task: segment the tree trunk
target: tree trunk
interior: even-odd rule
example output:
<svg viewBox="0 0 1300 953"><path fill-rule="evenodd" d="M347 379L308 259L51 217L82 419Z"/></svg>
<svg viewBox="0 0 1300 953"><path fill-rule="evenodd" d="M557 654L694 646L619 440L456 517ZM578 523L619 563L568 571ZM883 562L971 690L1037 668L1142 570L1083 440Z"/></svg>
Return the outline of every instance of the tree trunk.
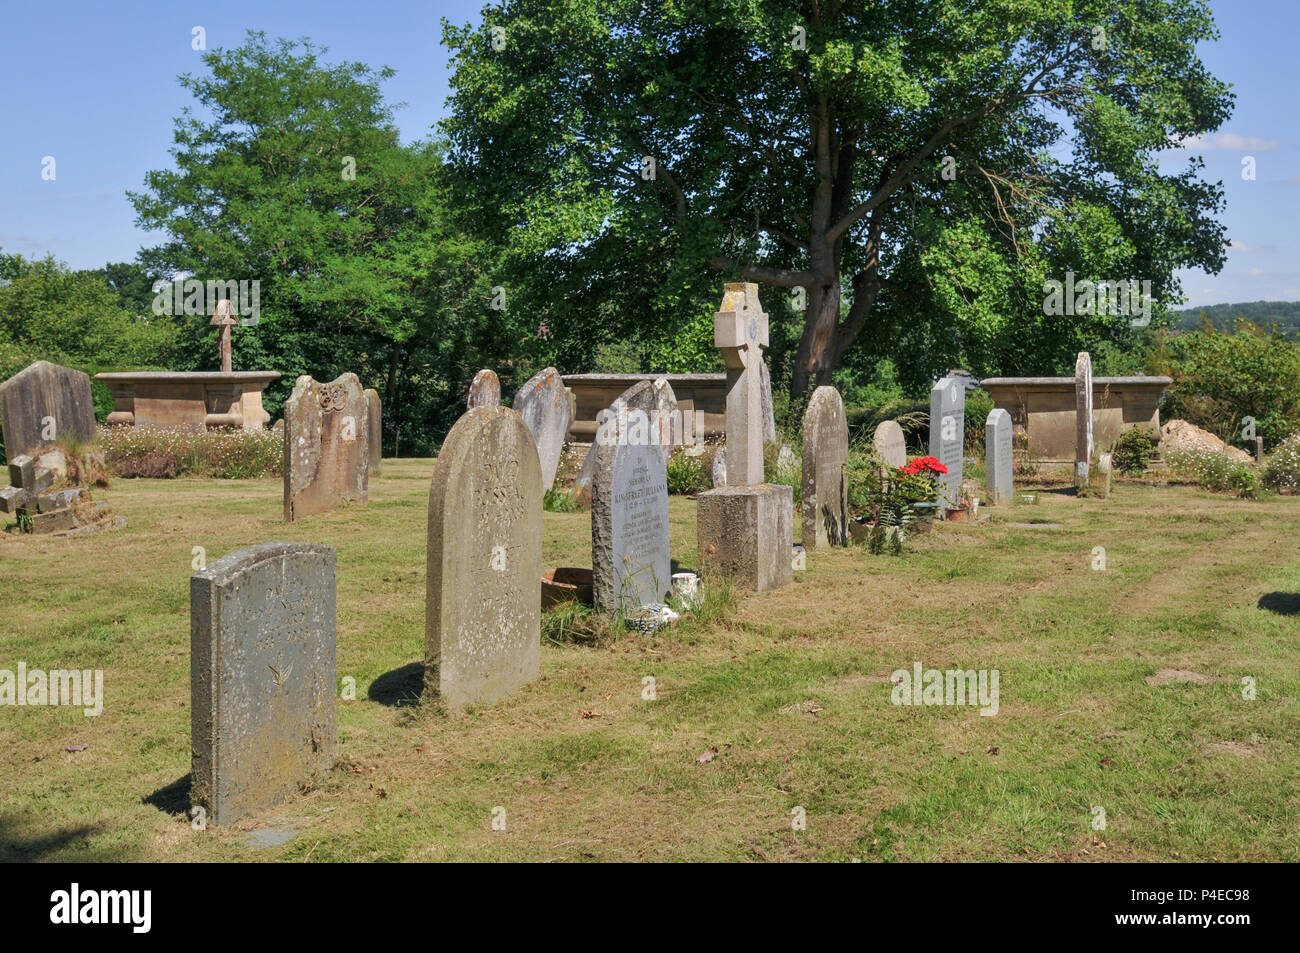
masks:
<svg viewBox="0 0 1300 953"><path fill-rule="evenodd" d="M797 400L816 387L830 382L839 357L839 332L841 293L841 283L837 272L829 279L809 290L808 307L791 385L791 398Z"/></svg>

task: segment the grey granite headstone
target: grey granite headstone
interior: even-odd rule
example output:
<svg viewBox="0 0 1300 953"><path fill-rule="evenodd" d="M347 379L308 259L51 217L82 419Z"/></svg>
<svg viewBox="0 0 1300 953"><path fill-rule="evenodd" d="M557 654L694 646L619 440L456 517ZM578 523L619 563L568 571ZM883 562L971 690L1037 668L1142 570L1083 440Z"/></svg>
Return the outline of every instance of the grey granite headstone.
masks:
<svg viewBox="0 0 1300 953"><path fill-rule="evenodd" d="M806 550L828 545L843 545L847 542L848 524L847 482L844 468L848 458L848 428L841 397L834 387L824 385L817 387L809 401L802 423L803 437L803 458L801 498L803 544Z"/></svg>
<svg viewBox="0 0 1300 953"><path fill-rule="evenodd" d="M434 467L428 512L425 694L452 709L496 701L535 679L539 675L542 532L542 485L539 458L532 436L519 413L499 405L468 410L448 433Z"/></svg>
<svg viewBox="0 0 1300 953"><path fill-rule="evenodd" d="M948 473L940 478L941 486L947 505L955 507L960 499L962 484L962 471L964 452L964 422L965 390L961 381L947 376L933 386L930 397L930 422L929 445L930 455L947 467Z"/></svg>
<svg viewBox="0 0 1300 953"><path fill-rule="evenodd" d="M875 429L873 437L873 448L875 452L887 465L897 468L905 467L907 458L905 435L901 426L894 420L881 421Z"/></svg>
<svg viewBox="0 0 1300 953"><path fill-rule="evenodd" d="M9 459L38 450L42 445L65 439L87 443L94 435L95 417L89 376L82 372L45 361L37 361L0 385L0 422L6 455Z"/></svg>
<svg viewBox="0 0 1300 953"><path fill-rule="evenodd" d="M594 603L599 610L608 614L630 612L646 604L663 602L671 588L668 500L665 461L656 433L638 428L634 414L647 404L654 410L654 395L651 383L644 380L633 387L610 408L619 426L612 442L600 439L592 449L597 456L592 486L592 554Z"/></svg>
<svg viewBox="0 0 1300 953"><path fill-rule="evenodd" d="M1006 409L993 409L986 419L986 504L999 505L1010 503L1014 494L1012 463L1013 429L1012 418Z"/></svg>
<svg viewBox="0 0 1300 953"><path fill-rule="evenodd" d="M271 807L290 797L316 773L331 769L336 747L336 649L335 608L336 550L315 544L279 542L258 545L227 555L191 578L192 802L205 808L209 822L230 825L248 814Z"/></svg>
<svg viewBox="0 0 1300 953"><path fill-rule="evenodd" d="M290 521L346 504L365 504L368 500L370 439L368 431L369 407L356 374L346 373L330 383L320 383L305 375L299 377L284 408L284 520Z"/></svg>
<svg viewBox="0 0 1300 953"><path fill-rule="evenodd" d="M535 441L540 459L543 492L552 486L563 450L570 421L570 406L569 395L557 370L553 367L548 367L527 381L513 399L513 409L521 414Z"/></svg>
<svg viewBox="0 0 1300 953"><path fill-rule="evenodd" d="M467 409L471 409L481 406L500 406L501 388L499 378L495 372L489 369L483 369L477 372L471 383L467 399Z"/></svg>
<svg viewBox="0 0 1300 953"><path fill-rule="evenodd" d="M382 473L382 406L380 396L374 388L364 390L368 408L368 419L367 428L369 440L368 472L371 477L379 477Z"/></svg>
<svg viewBox="0 0 1300 953"><path fill-rule="evenodd" d="M1091 360L1088 352L1080 352L1077 357L1075 372L1076 412L1076 433L1075 474L1076 486L1083 486L1088 483L1090 462L1094 448L1093 419L1093 389Z"/></svg>

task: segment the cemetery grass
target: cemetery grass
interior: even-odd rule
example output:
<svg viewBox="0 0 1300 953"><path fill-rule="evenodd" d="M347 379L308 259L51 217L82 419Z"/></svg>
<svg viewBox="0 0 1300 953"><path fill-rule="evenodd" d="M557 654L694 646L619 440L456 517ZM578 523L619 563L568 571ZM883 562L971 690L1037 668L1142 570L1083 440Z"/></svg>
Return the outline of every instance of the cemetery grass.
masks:
<svg viewBox="0 0 1300 953"><path fill-rule="evenodd" d="M509 699L452 717L417 703L424 632L425 537L431 460L387 461L367 505L282 524L280 481L119 480L98 495L131 521L125 530L85 538L0 540L0 668L103 668L106 699L97 719L65 708L0 708L0 860L352 861L511 860L829 860L1230 861L1299 859L1300 562L1294 497L1250 502L1183 488L1119 483L1108 501L1040 491L1035 502L992 511L988 525L945 524L915 541L902 559L858 550L817 551L789 588L739 597L724 617L648 635L627 632L591 644L543 643L541 679ZM339 702L339 764L284 806L226 829L192 830L189 821L189 579L195 545L212 561L244 545L296 539L338 547L338 673L355 679L357 700ZM891 671L922 667L1000 670L1000 712L985 718L975 707L903 707L890 704ZM544 561L549 565L590 566L589 513L545 513ZM673 555L683 568L696 569L693 500L675 497L670 501ZM1256 678L1257 698L1242 699L1242 677ZM1008 522L1060 524L1059 530L1007 527ZM1093 807L1105 808L1106 829L1092 830ZM806 830L791 830L794 808L806 810ZM646 676L654 676L657 700L642 699ZM1105 548L1106 570L1093 570L1095 546ZM492 829L495 807L504 807L505 831Z"/></svg>

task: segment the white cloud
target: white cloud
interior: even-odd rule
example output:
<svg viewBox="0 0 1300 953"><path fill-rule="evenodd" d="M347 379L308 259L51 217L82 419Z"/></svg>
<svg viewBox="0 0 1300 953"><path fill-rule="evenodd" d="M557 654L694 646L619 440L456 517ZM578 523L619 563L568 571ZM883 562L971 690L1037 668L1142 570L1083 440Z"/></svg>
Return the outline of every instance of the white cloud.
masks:
<svg viewBox="0 0 1300 953"><path fill-rule="evenodd" d="M1256 267L1252 267L1247 270L1247 275L1251 277L1263 277L1266 273L1263 269Z"/></svg>

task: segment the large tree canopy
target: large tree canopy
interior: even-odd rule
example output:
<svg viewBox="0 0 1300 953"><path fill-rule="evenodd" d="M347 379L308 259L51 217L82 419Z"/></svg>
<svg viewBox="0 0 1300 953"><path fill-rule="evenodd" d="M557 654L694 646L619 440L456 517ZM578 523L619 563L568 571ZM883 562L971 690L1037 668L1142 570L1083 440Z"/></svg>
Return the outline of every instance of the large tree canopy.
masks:
<svg viewBox="0 0 1300 953"><path fill-rule="evenodd" d="M902 357L899 371L917 382L960 361L980 374L1060 371L1077 348L1129 334L1129 317L1044 314L1044 280L1149 280L1159 307L1180 295L1175 268L1223 265L1222 189L1199 180L1200 160L1192 156L1178 172L1163 171L1156 155L1186 137L1216 129L1229 113L1232 97L1199 61L1194 45L1217 34L1202 0L882 0L876 2L725 0L509 0L486 9L479 27L443 27L453 53L453 113L443 126L481 225L510 242L514 301L546 317L552 358L572 367L602 342L635 337L658 367L713 360L708 319L724 278L754 280L789 291L764 294L769 310L788 324L773 335L773 355L780 363L783 340L792 348L792 394L826 382L853 344Z"/></svg>

